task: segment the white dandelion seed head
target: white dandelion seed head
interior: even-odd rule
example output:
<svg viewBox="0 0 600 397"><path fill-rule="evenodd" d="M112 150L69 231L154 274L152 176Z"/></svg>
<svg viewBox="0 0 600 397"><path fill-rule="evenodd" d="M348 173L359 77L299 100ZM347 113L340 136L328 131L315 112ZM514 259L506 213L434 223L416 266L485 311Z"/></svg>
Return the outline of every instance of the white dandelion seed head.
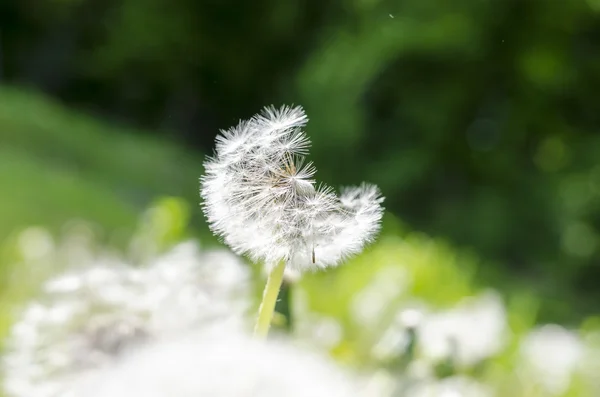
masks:
<svg viewBox="0 0 600 397"><path fill-rule="evenodd" d="M77 381L87 372L114 363L117 358L139 345L204 327L240 328L244 326L244 319L250 294L250 270L234 255L225 251L200 251L194 243L183 243L144 267L132 267L124 264L108 266L104 263L71 271L51 279L44 284L41 297L27 306L10 331L1 363L4 377L4 391L8 397L48 397L65 396Z"/></svg>
<svg viewBox="0 0 600 397"><path fill-rule="evenodd" d="M208 396L231 397L356 397L360 386L353 379L326 358L281 341L261 341L239 334L225 333L210 335L200 334L146 346L125 358L116 366L100 372L81 387L77 395L89 397L128 397L133 396L156 397L185 397Z"/></svg>
<svg viewBox="0 0 600 397"><path fill-rule="evenodd" d="M288 269L298 272L336 265L348 257L360 252L378 233L383 212L381 204L383 200L377 187L368 184L345 189L339 197L329 187L317 184L314 179L316 168L304 159L311 144L302 129L308 121L302 107L283 107L279 109L268 107L248 121L242 121L235 127L221 133L216 140L215 156L205 162L205 174L201 179L201 194L205 213L212 231L221 237L236 253L248 255L253 261L263 261L269 269L282 260L287 261Z"/></svg>

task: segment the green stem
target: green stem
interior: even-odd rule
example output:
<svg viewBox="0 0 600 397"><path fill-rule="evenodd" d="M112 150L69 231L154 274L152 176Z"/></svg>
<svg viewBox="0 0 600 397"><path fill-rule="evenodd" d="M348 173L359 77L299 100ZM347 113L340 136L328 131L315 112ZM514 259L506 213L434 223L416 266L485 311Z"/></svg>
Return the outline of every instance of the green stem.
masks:
<svg viewBox="0 0 600 397"><path fill-rule="evenodd" d="M269 331L277 299L282 282L286 263L282 261L272 269L268 277L264 291L262 301L260 305L257 321L254 330L254 334L256 337L265 338Z"/></svg>

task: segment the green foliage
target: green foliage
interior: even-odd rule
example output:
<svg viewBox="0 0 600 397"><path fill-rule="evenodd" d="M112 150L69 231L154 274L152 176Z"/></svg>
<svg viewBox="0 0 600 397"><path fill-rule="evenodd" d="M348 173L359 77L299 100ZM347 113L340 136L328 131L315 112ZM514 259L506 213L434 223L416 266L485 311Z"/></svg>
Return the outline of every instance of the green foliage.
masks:
<svg viewBox="0 0 600 397"><path fill-rule="evenodd" d="M140 211L157 196L172 195L186 197L191 203L196 200L198 185L197 180L202 171L200 158L173 144L142 136L133 131L101 123L90 117L67 111L64 107L38 95L3 86L0 95L0 183L6 187L0 199L0 238L6 237L13 229L36 224L58 228L66 219L79 218L95 222L111 230L119 228L131 232ZM194 223L197 227L203 224L202 217L195 211Z"/></svg>
<svg viewBox="0 0 600 397"><path fill-rule="evenodd" d="M303 104L311 118L308 131L314 138L314 156L323 178L344 183L365 179L380 185L388 198L386 205L413 227L473 247L486 258L498 260L515 278L540 285L540 293L558 301L587 295L590 303L598 298L589 280L598 278L599 197L594 193L592 180L598 153L596 102L588 88L600 75L600 57L584 47L598 31L598 18L583 0L560 5L549 2L457 2L427 6L420 2L348 2L350 17L341 19L311 53L295 78L295 100ZM571 306L544 310L546 318L578 318ZM593 312L592 304L578 300L578 311ZM492 281L499 275L494 271L487 278ZM579 208L570 212L569 205Z"/></svg>

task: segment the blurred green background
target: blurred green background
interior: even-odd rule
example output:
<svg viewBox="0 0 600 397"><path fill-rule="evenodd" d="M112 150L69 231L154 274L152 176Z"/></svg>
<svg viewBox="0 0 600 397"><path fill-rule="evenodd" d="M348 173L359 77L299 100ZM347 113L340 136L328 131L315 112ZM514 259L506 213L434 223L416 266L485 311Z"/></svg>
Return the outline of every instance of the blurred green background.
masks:
<svg viewBox="0 0 600 397"><path fill-rule="evenodd" d="M39 225L56 232L70 219L84 219L98 224L107 243L121 245L134 232L140 214L159 196L181 197L189 206L192 227L186 233L210 241L199 205L198 183L204 155L211 152L215 135L268 105L300 104L311 118L306 130L313 143L310 159L318 166L318 179L334 186L370 181L381 186L389 213L384 224L384 236L419 232L481 259L477 272L467 263L456 263L456 271L513 297L526 290L540 301L538 320L575 324L600 311L600 46L600 2L596 0L463 0L459 1L313 0L202 1L180 0L5 0L0 3L0 236L3 246L1 263L7 276L15 236L26 226Z"/></svg>

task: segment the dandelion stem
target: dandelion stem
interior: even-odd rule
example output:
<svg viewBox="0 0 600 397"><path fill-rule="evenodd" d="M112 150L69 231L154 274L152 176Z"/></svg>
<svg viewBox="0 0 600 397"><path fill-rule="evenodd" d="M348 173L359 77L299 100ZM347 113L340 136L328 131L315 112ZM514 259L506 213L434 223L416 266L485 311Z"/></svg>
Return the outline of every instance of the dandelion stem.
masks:
<svg viewBox="0 0 600 397"><path fill-rule="evenodd" d="M254 330L254 334L256 337L265 338L268 334L274 312L275 306L282 282L286 263L284 261L280 261L278 265L273 268L268 277L264 291L262 301L260 305L257 321Z"/></svg>

